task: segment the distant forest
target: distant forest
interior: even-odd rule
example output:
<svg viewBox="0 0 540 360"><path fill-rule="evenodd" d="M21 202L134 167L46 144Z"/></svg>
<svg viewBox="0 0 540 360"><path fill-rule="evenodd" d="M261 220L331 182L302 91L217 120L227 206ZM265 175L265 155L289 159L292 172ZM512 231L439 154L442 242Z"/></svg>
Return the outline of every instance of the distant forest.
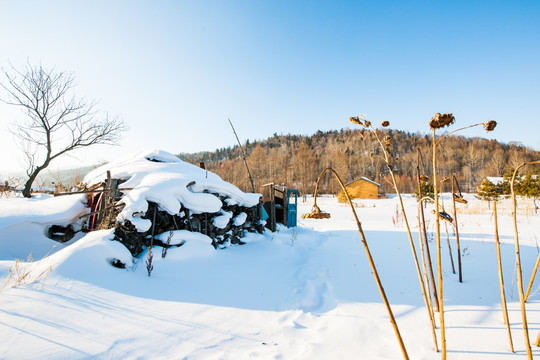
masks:
<svg viewBox="0 0 540 360"><path fill-rule="evenodd" d="M312 193L319 173L326 167L333 167L345 183L360 177L366 177L380 183L385 194L394 192L389 182L389 175L384 162L378 155L381 151L378 143L368 131L360 130L342 129L328 132L319 131L310 136L276 134L272 137L262 141L247 141L243 146L251 174L253 178L256 192L262 192L261 185L268 183L285 184L288 188L298 189L301 194ZM461 190L467 192L476 192L477 187L486 176L501 176L507 171L523 162L540 159L540 152L514 143L508 144L476 137L449 136L438 145L438 164L440 175L449 177L455 175L459 182ZM425 175L431 176L431 136L389 129L379 130L383 137L387 135L391 137L390 153L396 158L394 167L400 191L406 193L414 192L419 148L424 160ZM190 154L182 153L178 155L181 159L194 164L204 162L207 169L217 174L225 180L248 192L252 191L239 146L218 149L213 152L202 152ZM319 192L337 194L340 186L330 175L326 175Z"/></svg>

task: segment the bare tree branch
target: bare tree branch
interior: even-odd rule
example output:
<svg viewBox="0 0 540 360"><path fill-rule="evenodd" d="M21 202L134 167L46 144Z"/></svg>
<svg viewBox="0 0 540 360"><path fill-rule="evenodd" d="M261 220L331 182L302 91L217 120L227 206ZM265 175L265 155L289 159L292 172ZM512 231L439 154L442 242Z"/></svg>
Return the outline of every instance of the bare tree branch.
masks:
<svg viewBox="0 0 540 360"><path fill-rule="evenodd" d="M68 74L51 69L47 69L27 63L21 70L12 66L10 71L2 69L2 74L6 81L0 83L0 88L4 89L7 96L0 99L4 103L19 107L27 117L18 123L13 124L10 130L19 140L26 161L28 180L25 185L23 196L31 197L31 186L38 174L49 165L51 161L73 150L98 144L116 145L121 136L126 129L125 123L117 116L100 115L96 108L97 102L79 98L72 94L75 84L74 74Z"/></svg>

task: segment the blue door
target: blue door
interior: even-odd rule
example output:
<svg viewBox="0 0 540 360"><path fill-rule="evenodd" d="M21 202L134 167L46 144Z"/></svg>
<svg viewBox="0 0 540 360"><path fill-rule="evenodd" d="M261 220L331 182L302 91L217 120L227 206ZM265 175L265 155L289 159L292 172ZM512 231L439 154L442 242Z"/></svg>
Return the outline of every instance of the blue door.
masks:
<svg viewBox="0 0 540 360"><path fill-rule="evenodd" d="M287 207L287 227L296 227L297 225L297 207L298 191L296 190L288 189L287 192L287 202L288 200Z"/></svg>

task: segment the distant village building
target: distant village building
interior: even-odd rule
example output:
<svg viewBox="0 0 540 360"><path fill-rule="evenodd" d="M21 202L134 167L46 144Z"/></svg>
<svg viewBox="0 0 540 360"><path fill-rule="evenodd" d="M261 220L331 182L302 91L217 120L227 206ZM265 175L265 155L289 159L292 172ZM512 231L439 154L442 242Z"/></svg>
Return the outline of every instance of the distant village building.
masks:
<svg viewBox="0 0 540 360"><path fill-rule="evenodd" d="M502 177L489 177L489 176L485 178L491 183L496 186L500 185L504 182L504 178Z"/></svg>
<svg viewBox="0 0 540 360"><path fill-rule="evenodd" d="M379 192L380 184L377 183L365 177L361 177L344 185L347 190L351 199L357 198L366 199L375 199L379 197ZM346 201L346 197L342 189L338 197L339 201Z"/></svg>

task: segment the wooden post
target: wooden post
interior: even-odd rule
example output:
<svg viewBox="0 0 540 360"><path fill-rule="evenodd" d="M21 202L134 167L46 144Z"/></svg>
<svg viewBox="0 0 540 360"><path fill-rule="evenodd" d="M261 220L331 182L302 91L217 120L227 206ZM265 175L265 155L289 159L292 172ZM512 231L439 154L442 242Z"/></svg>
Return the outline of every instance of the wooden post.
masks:
<svg viewBox="0 0 540 360"><path fill-rule="evenodd" d="M283 190L283 224L287 227L289 227L288 218L288 198L287 189L284 185Z"/></svg>
<svg viewBox="0 0 540 360"><path fill-rule="evenodd" d="M275 189L273 184L272 184L269 189L270 189L270 209L271 231L274 232L276 231L276 218L275 199Z"/></svg>
<svg viewBox="0 0 540 360"><path fill-rule="evenodd" d="M103 191L98 211L97 218L96 223L97 221L97 229L104 229L104 220L108 218L105 213L106 208L109 206L110 199L109 201L110 194L110 191L107 190L110 188L111 179L111 175L110 171L107 171L107 178L104 185L104 191Z"/></svg>
<svg viewBox="0 0 540 360"><path fill-rule="evenodd" d="M109 207L107 219L106 227L108 230L111 226L111 224L114 220L113 218L115 210L114 204L115 204L117 194L118 190L118 179L111 179L110 181L109 192L108 191L109 197L108 196L109 201L108 207Z"/></svg>

